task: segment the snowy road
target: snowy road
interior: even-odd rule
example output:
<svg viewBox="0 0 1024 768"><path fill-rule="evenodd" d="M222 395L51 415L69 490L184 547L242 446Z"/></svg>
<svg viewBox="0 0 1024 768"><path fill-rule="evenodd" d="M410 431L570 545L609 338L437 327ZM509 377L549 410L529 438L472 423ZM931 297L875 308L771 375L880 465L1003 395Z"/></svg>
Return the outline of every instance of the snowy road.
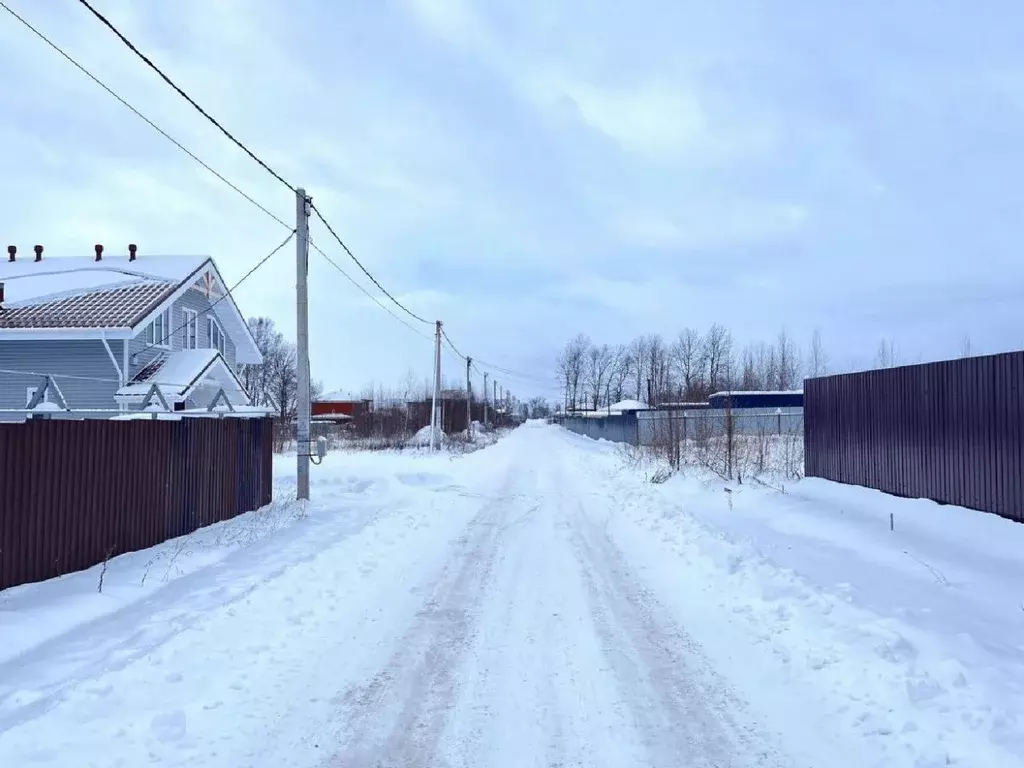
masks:
<svg viewBox="0 0 1024 768"><path fill-rule="evenodd" d="M0 666L0 765L409 766L745 766L789 764L677 621L641 581L606 532L608 510L579 466L567 461L573 449L557 429L530 426L488 449L447 465L447 472L401 472L383 507L345 511L370 490L336 477L315 487L325 502L274 546L241 550L234 559L169 584L138 605L86 624Z"/></svg>
<svg viewBox="0 0 1024 768"><path fill-rule="evenodd" d="M829 768L1000 768L1024 764L1024 654L1016 559L1024 529L995 518L813 481L787 493L685 477L655 486L619 448L530 423L490 447L462 457L413 453L338 453L316 470L309 514L295 519L296 505L277 505L111 562L98 595L99 568L0 593L0 766L174 766L300 768L484 767ZM276 466L281 496L293 494L290 460Z"/></svg>
<svg viewBox="0 0 1024 768"><path fill-rule="evenodd" d="M508 439L504 476L455 542L443 567L416 588L425 599L384 665L373 677L343 691L330 766L408 765L551 766L749 766L778 764L771 744L749 728L748 716L713 673L694 642L667 615L655 596L645 589L607 537L601 515L591 516L584 502L589 493L559 459L566 446L552 431L524 430Z"/></svg>

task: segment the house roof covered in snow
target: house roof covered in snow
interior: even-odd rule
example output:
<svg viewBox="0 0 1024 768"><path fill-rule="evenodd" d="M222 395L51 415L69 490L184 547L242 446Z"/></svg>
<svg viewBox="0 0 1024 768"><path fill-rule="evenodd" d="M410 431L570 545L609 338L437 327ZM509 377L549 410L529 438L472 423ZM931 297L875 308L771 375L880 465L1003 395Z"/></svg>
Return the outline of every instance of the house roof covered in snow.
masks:
<svg viewBox="0 0 1024 768"><path fill-rule="evenodd" d="M353 402L357 403L367 401L371 399L359 397L352 393L340 390L334 390L323 395L316 400L319 402Z"/></svg>
<svg viewBox="0 0 1024 768"><path fill-rule="evenodd" d="M620 412L638 410L646 410L650 407L647 404L637 400L631 399L626 399L613 404L606 409L614 412Z"/></svg>
<svg viewBox="0 0 1024 768"><path fill-rule="evenodd" d="M141 400L147 395L153 385L157 385L167 402L180 402L188 398L191 393L200 386L206 385L224 388L226 393L233 401L242 400L247 403L248 399L236 375L217 349L187 349L162 354L139 371L130 383L118 390L116 396L119 400L133 402Z"/></svg>
<svg viewBox="0 0 1024 768"><path fill-rule="evenodd" d="M140 280L95 290L54 296L35 303L21 303L12 307L7 304L0 312L0 328L13 329L56 328L130 328L149 313L174 291L176 283Z"/></svg>
<svg viewBox="0 0 1024 768"><path fill-rule="evenodd" d="M0 305L0 338L59 338L66 337L132 338L171 303L191 288L205 290L213 298L211 311L234 341L238 360L242 363L260 363L262 358L245 320L225 286L213 259L207 256L104 256L98 261L93 257L45 257L37 261L30 255L16 257L15 262L0 257L0 281L3 285L3 301Z"/></svg>

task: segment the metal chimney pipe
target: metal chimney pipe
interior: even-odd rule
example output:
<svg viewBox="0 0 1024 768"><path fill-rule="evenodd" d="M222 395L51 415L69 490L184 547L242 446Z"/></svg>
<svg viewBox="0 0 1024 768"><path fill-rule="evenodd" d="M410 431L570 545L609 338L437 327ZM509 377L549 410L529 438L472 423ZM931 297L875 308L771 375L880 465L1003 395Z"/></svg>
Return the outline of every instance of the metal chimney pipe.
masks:
<svg viewBox="0 0 1024 768"><path fill-rule="evenodd" d="M35 245L34 247L35 257L34 261L39 263L42 259L42 255L44 249L42 245Z"/></svg>
<svg viewBox="0 0 1024 768"><path fill-rule="evenodd" d="M16 262L16 255L17 249L15 245L10 245L6 248L9 255L8 262Z"/></svg>
<svg viewBox="0 0 1024 768"><path fill-rule="evenodd" d="M102 255L104 248L102 244L97 244L94 246L95 252L95 261L98 262L102 260Z"/></svg>
<svg viewBox="0 0 1024 768"><path fill-rule="evenodd" d="M137 256L137 244L129 244L128 248L129 254L129 261L132 262L136 260Z"/></svg>

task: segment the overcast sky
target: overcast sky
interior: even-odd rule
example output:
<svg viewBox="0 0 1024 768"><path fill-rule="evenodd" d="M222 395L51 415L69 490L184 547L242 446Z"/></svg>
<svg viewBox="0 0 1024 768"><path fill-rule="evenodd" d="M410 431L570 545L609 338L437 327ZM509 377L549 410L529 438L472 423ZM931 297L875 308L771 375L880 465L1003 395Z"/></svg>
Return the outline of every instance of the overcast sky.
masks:
<svg viewBox="0 0 1024 768"><path fill-rule="evenodd" d="M491 0L287 0L95 0L95 4L192 95L290 181L303 185L360 258L394 294L421 316L441 319L461 351L540 377L553 378L554 357L567 338L580 331L610 342L721 322L742 342L772 338L783 325L805 345L817 326L834 363L869 365L882 337L893 337L903 362L956 356L966 333L979 353L1019 348L1024 331L1024 47L1024 5L1017 0L903 2L828 0ZM115 253L135 241L145 253L210 253L231 283L282 239L283 229L220 183L0 10L0 232L24 250L43 242L47 256L88 254L96 241ZM187 106L74 0L4 0L139 109L286 221L294 218L294 198ZM425 376L431 364L432 346L384 313L316 254L310 254L312 373L330 388L358 388L369 381L398 382L410 368ZM288 248L238 290L243 313L271 315L290 337L294 334L294 248ZM356 278L358 271L315 223L311 236ZM510 389L526 396L544 387L504 376Z"/></svg>

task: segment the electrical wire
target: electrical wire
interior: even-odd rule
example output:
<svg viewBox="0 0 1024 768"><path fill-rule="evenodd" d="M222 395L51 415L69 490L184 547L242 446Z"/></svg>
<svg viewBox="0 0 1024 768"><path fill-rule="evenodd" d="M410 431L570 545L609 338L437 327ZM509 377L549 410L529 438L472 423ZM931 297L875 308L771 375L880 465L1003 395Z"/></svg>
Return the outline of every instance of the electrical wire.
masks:
<svg viewBox="0 0 1024 768"><path fill-rule="evenodd" d="M474 357L474 364L478 363L483 367L506 376L532 382L537 382L550 383L552 379L532 374L528 374L505 368Z"/></svg>
<svg viewBox="0 0 1024 768"><path fill-rule="evenodd" d="M281 243L258 262L240 279L215 301L211 302L209 307L195 313L197 318L210 312L221 302L230 297L235 290L271 258L287 245L296 234L294 228ZM155 339L152 344L148 344L139 351L146 351L153 348L164 348L166 342L174 338L177 333L187 327L191 321L186 321L157 341Z"/></svg>
<svg viewBox="0 0 1024 768"><path fill-rule="evenodd" d="M215 304L230 295L232 291L289 242L296 232L292 227L199 157L131 104L4 2L0 0L0 7L8 13L125 107L198 164L267 216L290 231L288 237L273 251L256 264L240 281L202 313L209 312ZM86 0L78 1L114 34L140 59L226 137L279 182L294 193L296 188L260 158L204 109L122 33L116 26ZM408 316L421 323L429 325L433 323L413 312L388 291L354 254L316 205L311 205L312 210L349 257L382 293ZM308 243L354 286L390 315L422 338L430 340L430 336L421 332L392 311L376 297L356 281L333 259L310 239ZM479 363L505 375L532 381L545 381L539 377L522 373L478 359ZM442 335L452 351L462 360L466 359L442 328ZM166 341L187 326L187 322L170 331L161 341ZM143 350L157 347L159 343L155 342Z"/></svg>
<svg viewBox="0 0 1024 768"><path fill-rule="evenodd" d="M86 0L78 0L86 8L113 33L137 56L194 108L223 134L276 179L294 193L296 188L275 171L232 134L218 121L203 108L152 61L147 55L143 53L110 21ZM395 298L367 269L344 242L317 207L312 205L312 209L347 254L382 293L404 312L419 322L430 324L429 321L413 312Z"/></svg>
<svg viewBox="0 0 1024 768"><path fill-rule="evenodd" d="M5 3L0 0L0 7L8 13L59 54L144 122L214 176L270 218L288 229L292 226L288 224L195 154L122 97L76 60Z"/></svg>
<svg viewBox="0 0 1024 768"><path fill-rule="evenodd" d="M413 312L400 302L389 292L382 285L366 268L343 241L314 203L311 207L313 211L346 253L356 264L360 269L374 284L377 288L405 313L416 320L425 324L432 325L433 323L420 316Z"/></svg>
<svg viewBox="0 0 1024 768"><path fill-rule="evenodd" d="M203 108L167 75L147 56L143 53L120 31L102 14L98 11L86 0L79 0L80 4L86 8L113 33L138 57L144 62L184 99L224 135L278 181L294 193L296 188L286 180L232 134Z"/></svg>
<svg viewBox="0 0 1024 768"><path fill-rule="evenodd" d="M450 347L453 352L460 358L464 360L467 359L455 346L448 336L442 325L442 335L444 340Z"/></svg>
<svg viewBox="0 0 1024 768"><path fill-rule="evenodd" d="M413 326L404 319L393 312L364 287L356 281L333 259L310 239L309 244L316 251L354 286L381 308L395 319L420 337L430 341L431 337Z"/></svg>

